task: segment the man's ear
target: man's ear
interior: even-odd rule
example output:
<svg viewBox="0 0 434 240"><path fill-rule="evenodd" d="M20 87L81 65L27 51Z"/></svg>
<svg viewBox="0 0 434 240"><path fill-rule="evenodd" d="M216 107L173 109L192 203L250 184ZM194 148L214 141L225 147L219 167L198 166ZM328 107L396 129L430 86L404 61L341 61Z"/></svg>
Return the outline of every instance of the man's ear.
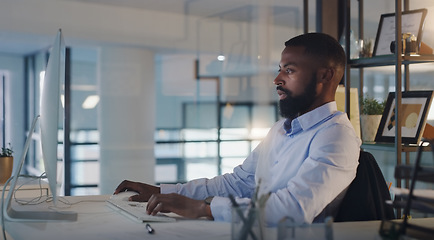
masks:
<svg viewBox="0 0 434 240"><path fill-rule="evenodd" d="M331 68L321 68L318 72L318 81L325 84L326 83L328 83L332 81L335 74L335 69Z"/></svg>

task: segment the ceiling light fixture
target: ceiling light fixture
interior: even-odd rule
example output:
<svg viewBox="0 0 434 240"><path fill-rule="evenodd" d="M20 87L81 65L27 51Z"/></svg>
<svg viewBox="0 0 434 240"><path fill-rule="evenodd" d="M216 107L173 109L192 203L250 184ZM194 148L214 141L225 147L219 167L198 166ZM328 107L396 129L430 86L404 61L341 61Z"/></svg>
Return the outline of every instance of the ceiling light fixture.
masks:
<svg viewBox="0 0 434 240"><path fill-rule="evenodd" d="M82 105L82 108L85 109L91 109L95 108L99 101L99 96L97 95L89 95L85 100Z"/></svg>

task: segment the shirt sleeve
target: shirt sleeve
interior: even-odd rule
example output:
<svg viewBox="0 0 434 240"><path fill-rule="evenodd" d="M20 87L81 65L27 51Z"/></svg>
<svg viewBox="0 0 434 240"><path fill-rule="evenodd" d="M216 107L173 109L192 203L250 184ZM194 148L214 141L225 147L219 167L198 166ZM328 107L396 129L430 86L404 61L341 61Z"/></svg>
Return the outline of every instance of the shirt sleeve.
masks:
<svg viewBox="0 0 434 240"><path fill-rule="evenodd" d="M219 197L217 196L213 198L213 199L210 206L211 210L211 212L215 221L219 221L230 222L232 217L231 208L232 205L229 198L225 197Z"/></svg>
<svg viewBox="0 0 434 240"><path fill-rule="evenodd" d="M217 176L211 179L203 178L193 180L183 184L160 184L160 192L164 194L171 193L176 193L195 199L202 200L209 196L215 196L211 203L211 211L215 221L231 221L231 207L232 205L228 196L232 195L238 199L241 198L251 198L251 197L256 185L255 180L255 174L257 163L257 155L261 144L259 144L257 148L251 152L251 153L242 164L234 168L233 173Z"/></svg>
<svg viewBox="0 0 434 240"><path fill-rule="evenodd" d="M210 179L202 178L189 181L183 184L161 184L160 189L161 193L176 193L195 199L204 199L210 196L216 196L227 197L231 195L242 198L250 198L255 188L255 175L257 163L257 155L261 144L259 144L257 148L251 152L242 164L234 168L233 172L214 177Z"/></svg>
<svg viewBox="0 0 434 240"><path fill-rule="evenodd" d="M211 202L210 206L212 215L215 221L219 221L230 222L232 217L232 204L229 198L227 197L215 196ZM177 185L171 184L162 184L160 185L161 193L165 194L172 193L178 193ZM246 198L242 199L237 198L237 202L240 204L248 204L251 200Z"/></svg>
<svg viewBox="0 0 434 240"><path fill-rule="evenodd" d="M232 218L232 204L229 198L225 197L220 197L216 196L218 197L214 197L211 203L210 208L211 206L211 211L215 221L221 221L230 222ZM251 199L247 198L235 198L235 200L239 206L247 205L251 203Z"/></svg>

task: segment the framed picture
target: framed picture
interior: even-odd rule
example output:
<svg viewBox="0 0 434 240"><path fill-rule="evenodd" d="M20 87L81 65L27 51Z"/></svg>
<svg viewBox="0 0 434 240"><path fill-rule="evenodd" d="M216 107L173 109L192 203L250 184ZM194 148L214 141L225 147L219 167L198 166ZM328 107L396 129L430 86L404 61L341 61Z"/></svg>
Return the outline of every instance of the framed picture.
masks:
<svg viewBox="0 0 434 240"><path fill-rule="evenodd" d="M395 13L390 13L388 14L382 14L380 20L374 45L373 56L388 55L392 54L390 47L392 41L395 41ZM417 37L417 46L420 46L425 18L427 13L427 9L419 9L403 12L402 13L402 33L411 33Z"/></svg>
<svg viewBox="0 0 434 240"><path fill-rule="evenodd" d="M398 115L401 119L402 129L401 128L402 143L413 144L417 144L420 140L425 126L426 120L433 96L433 91L409 91L405 92L402 92L402 99L401 103L402 107L402 112ZM376 135L375 142L395 142L395 92L390 92L388 96L386 104L378 130Z"/></svg>

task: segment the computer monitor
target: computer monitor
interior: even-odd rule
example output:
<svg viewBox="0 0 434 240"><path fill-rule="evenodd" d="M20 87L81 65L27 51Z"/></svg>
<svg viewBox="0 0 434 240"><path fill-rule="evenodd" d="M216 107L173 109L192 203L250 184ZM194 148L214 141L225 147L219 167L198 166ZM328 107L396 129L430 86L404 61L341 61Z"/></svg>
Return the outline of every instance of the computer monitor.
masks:
<svg viewBox="0 0 434 240"><path fill-rule="evenodd" d="M50 209L46 209L35 211L19 210L12 208L12 201L17 181L24 163L25 159L38 118L39 118L42 155L44 162L45 170L53 198L53 204L55 205L57 201L57 167L58 161L57 152L58 138L59 118L62 113L61 102L60 98L65 76L65 47L61 30L59 30L52 48L49 58L42 88L40 106L40 116L36 116L32 123L24 148L20 161L14 172L7 198L4 205L3 212L6 220L13 221L57 221L62 220L73 221L77 221L77 214L73 212L57 211Z"/></svg>

